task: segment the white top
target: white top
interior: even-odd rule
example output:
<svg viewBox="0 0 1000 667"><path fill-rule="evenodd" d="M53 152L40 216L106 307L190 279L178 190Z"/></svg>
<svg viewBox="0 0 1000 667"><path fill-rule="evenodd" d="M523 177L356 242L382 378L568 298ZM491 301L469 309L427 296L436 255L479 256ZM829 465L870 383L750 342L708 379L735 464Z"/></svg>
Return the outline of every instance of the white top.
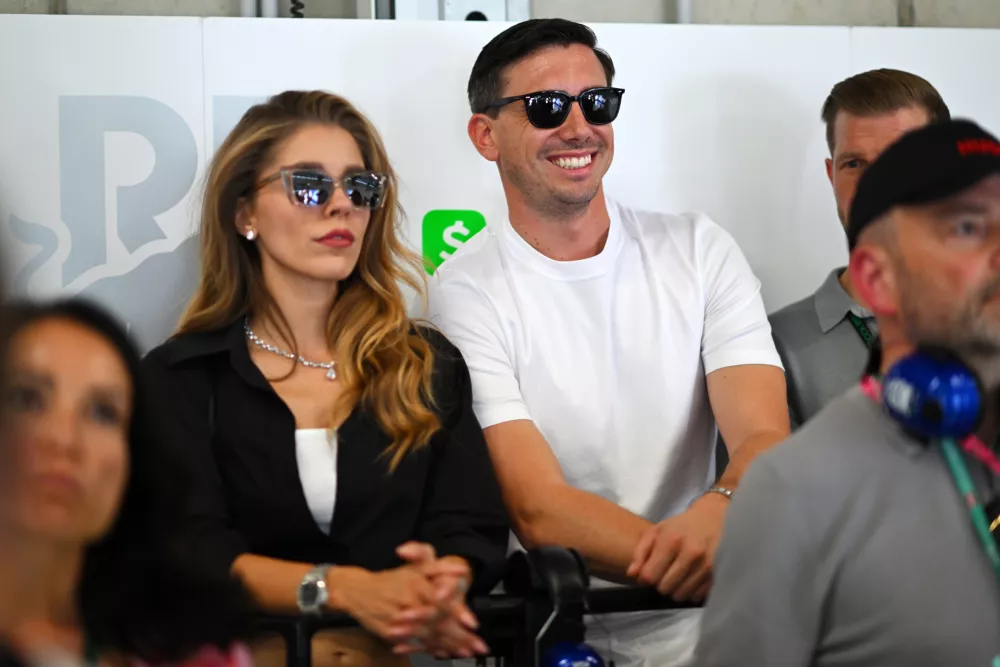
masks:
<svg viewBox="0 0 1000 667"><path fill-rule="evenodd" d="M296 457L301 483L306 500L313 517L318 526L325 534L329 534L336 500L337 480L337 451L338 441L336 431L328 429L297 429L295 433L296 447Z"/></svg>
<svg viewBox="0 0 1000 667"><path fill-rule="evenodd" d="M609 201L610 228L605 248L595 257L566 263L546 258L522 239L508 222L489 227L469 241L436 271L430 286L429 317L460 349L471 371L475 412L483 427L518 419L532 419L550 445L569 484L601 496L654 522L683 511L715 478L714 451L717 433L706 390L706 374L728 366L759 363L781 367L760 294L760 284L732 237L702 213L675 215L636 211ZM664 665L693 648L693 627L680 646L668 636L659 645L673 644L669 655L660 654L651 664Z"/></svg>

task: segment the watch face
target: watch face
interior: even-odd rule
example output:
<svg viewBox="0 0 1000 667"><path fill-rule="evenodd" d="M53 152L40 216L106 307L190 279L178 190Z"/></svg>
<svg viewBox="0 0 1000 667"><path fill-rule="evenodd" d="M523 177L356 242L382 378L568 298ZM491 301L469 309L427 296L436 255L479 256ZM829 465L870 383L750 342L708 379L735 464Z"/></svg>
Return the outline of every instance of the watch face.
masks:
<svg viewBox="0 0 1000 667"><path fill-rule="evenodd" d="M300 598L302 606L307 607L312 607L316 605L318 600L318 586L314 583L310 583L303 586L300 591Z"/></svg>

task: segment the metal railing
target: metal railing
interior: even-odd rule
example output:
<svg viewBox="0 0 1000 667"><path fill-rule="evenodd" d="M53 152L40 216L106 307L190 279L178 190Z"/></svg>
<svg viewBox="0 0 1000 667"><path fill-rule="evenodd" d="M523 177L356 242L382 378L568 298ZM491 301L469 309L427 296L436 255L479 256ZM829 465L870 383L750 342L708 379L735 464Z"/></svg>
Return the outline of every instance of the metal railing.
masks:
<svg viewBox="0 0 1000 667"><path fill-rule="evenodd" d="M480 622L479 634L492 649L488 659L500 667L538 667L538 658L549 647L560 641L582 642L584 638L584 617L589 615L690 608L698 605L677 602L650 589L630 588L588 588L589 579L583 566L576 576L567 571L567 558L583 563L571 552L564 549L546 548L529 552L531 563L514 568L516 581L508 577L504 587L516 593L485 596L470 600L469 606ZM311 667L312 658L311 643L314 633L326 629L357 627L357 622L348 615L331 613L315 617L266 615L258 618L258 631L281 634L286 643L286 667ZM484 658L478 664L487 664Z"/></svg>

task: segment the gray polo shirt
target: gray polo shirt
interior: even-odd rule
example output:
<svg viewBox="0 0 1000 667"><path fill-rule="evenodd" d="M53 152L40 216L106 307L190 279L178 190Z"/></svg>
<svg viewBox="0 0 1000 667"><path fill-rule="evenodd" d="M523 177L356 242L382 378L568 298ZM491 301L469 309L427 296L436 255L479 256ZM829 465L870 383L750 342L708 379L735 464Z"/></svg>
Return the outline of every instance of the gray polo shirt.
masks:
<svg viewBox="0 0 1000 667"><path fill-rule="evenodd" d="M695 664L704 667L847 667L991 667L1000 652L1000 584L972 529L971 521L938 447L924 447L906 436L870 399L854 388L835 400L788 440L758 458L748 470L733 499L714 567L714 584L702 619L702 632ZM977 462L969 461L970 470L987 503L997 485Z"/></svg>
<svg viewBox="0 0 1000 667"><path fill-rule="evenodd" d="M874 318L848 295L838 280L843 268L834 269L815 293L774 313L769 317L773 338L785 370L790 417L793 430L812 417L824 406L860 379L868 358L868 348L847 316L851 311L864 320L871 332L878 335Z"/></svg>

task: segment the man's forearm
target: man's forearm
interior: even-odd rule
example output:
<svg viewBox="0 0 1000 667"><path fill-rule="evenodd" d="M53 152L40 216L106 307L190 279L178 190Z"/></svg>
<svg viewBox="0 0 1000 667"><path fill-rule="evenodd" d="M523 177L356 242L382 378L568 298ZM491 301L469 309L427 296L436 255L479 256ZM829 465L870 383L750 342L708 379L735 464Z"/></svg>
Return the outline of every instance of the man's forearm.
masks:
<svg viewBox="0 0 1000 667"><path fill-rule="evenodd" d="M582 555L596 576L624 583L633 581L624 576L641 536L653 523L597 495L566 485L562 485L545 496L537 511L522 521L517 521L519 537L526 547L556 545L575 549Z"/></svg>
<svg viewBox="0 0 1000 667"><path fill-rule="evenodd" d="M716 485L735 489L746 471L757 456L787 438L787 433L776 431L769 431L756 434L747 439L731 451L731 459L722 476L718 481Z"/></svg>

